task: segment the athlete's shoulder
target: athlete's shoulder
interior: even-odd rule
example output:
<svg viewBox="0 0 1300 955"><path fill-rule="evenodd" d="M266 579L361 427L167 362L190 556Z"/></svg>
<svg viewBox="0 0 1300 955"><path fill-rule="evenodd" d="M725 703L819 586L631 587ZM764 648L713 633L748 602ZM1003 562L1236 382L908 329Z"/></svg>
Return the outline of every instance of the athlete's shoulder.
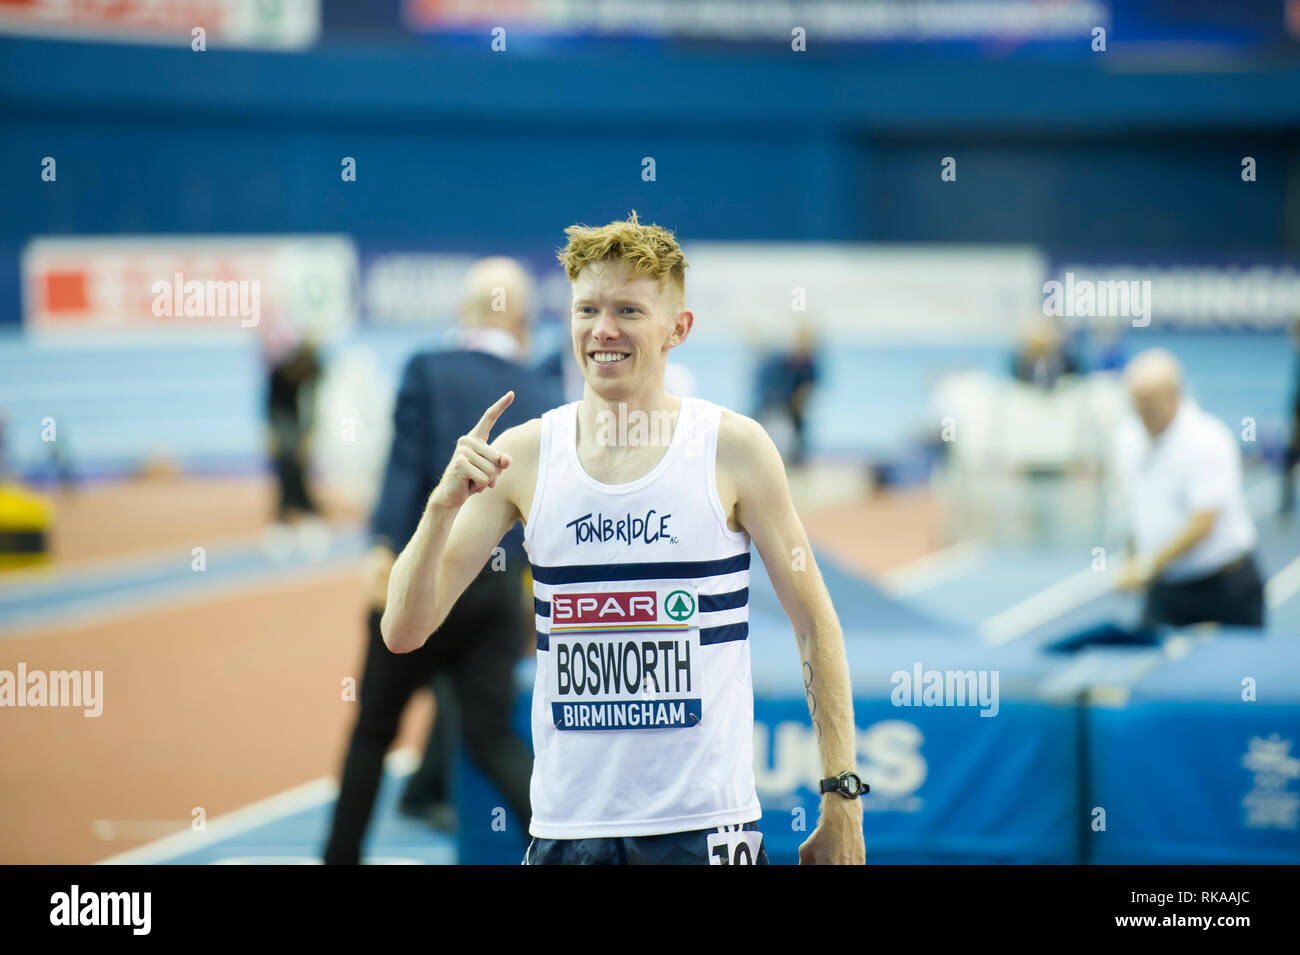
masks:
<svg viewBox="0 0 1300 955"><path fill-rule="evenodd" d="M770 468L774 466L783 470L783 465L779 453L767 432L760 423L749 417L723 407L718 426L717 456L719 468L740 473L756 468Z"/></svg>
<svg viewBox="0 0 1300 955"><path fill-rule="evenodd" d="M735 446L741 450L750 449L755 444L771 444L770 438L761 424L751 418L722 406L718 427L720 448L725 444L730 447Z"/></svg>
<svg viewBox="0 0 1300 955"><path fill-rule="evenodd" d="M535 455L539 449L543 423L542 415L511 427L502 432L491 444L514 456L525 455L530 451Z"/></svg>

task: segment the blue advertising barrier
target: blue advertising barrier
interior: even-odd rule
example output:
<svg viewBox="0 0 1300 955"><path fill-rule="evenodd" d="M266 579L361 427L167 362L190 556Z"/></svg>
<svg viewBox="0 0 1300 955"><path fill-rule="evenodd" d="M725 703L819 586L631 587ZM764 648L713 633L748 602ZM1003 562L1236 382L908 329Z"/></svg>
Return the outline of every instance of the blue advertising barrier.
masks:
<svg viewBox="0 0 1300 955"><path fill-rule="evenodd" d="M1087 800L1094 821L1088 839L1089 861L1106 864L1300 864L1300 759L1294 751L1300 732L1300 642L1293 637L1264 637L1244 631L1239 636L1223 635L1162 667L1133 686L1125 706L1092 706L1087 710Z"/></svg>
<svg viewBox="0 0 1300 955"><path fill-rule="evenodd" d="M1078 711L1072 703L1056 704L1040 700L1037 691L1055 662L1028 646L987 647L955 633L931 631L879 636L849 630L844 637L853 687L859 771L872 788L864 803L868 861L875 863L1067 863L1077 861ZM776 625L766 624L752 648L755 691L755 767L769 857L773 863L797 863L797 849L815 827L820 799L814 788L822 768L800 681L799 657L783 620L782 637L771 638ZM964 685L975 694L951 692Z"/></svg>
<svg viewBox="0 0 1300 955"><path fill-rule="evenodd" d="M864 801L867 857L870 864L967 864L1068 863L1077 862L1076 746L1078 717L1075 707L1003 700L997 719L982 719L977 712L950 707L918 708L902 712L887 700L857 700L859 772L873 788ZM797 783L779 777L779 768L758 766L763 812L762 829L772 864L797 864L799 845L810 835L817 819L819 797L803 776ZM778 754L783 743L803 748L806 765L820 766L803 699L759 700L755 712L756 738L770 737Z"/></svg>

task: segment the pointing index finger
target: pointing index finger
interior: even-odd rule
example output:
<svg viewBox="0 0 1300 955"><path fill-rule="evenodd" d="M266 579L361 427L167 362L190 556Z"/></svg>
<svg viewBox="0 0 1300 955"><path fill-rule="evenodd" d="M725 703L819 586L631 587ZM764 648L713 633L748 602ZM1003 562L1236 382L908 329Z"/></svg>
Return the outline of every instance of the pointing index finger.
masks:
<svg viewBox="0 0 1300 955"><path fill-rule="evenodd" d="M504 411L513 401L515 392L509 391L494 403L484 414L471 433L475 437L486 442L489 437L491 429Z"/></svg>

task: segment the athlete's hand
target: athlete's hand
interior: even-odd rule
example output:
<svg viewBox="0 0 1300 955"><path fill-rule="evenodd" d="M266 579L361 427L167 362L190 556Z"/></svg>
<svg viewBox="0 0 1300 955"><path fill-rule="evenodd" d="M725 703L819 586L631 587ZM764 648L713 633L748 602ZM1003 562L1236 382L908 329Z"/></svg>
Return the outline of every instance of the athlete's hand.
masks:
<svg viewBox="0 0 1300 955"><path fill-rule="evenodd" d="M823 799L821 817L815 830L799 849L799 865L865 865L865 849L862 824L863 812L860 800L848 800L836 794L827 794Z"/></svg>
<svg viewBox="0 0 1300 955"><path fill-rule="evenodd" d="M509 455L491 448L489 444L490 431L500 416L513 401L515 392L509 391L489 407L473 430L458 439L456 449L438 485L429 499L432 505L450 510L461 507L472 495L495 486L499 475L511 464Z"/></svg>

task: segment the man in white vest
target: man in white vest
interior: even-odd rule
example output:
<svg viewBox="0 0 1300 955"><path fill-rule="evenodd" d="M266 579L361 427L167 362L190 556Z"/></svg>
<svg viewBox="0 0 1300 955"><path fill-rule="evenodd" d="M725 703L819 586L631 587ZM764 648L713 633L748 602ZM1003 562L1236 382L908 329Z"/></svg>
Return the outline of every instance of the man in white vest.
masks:
<svg viewBox="0 0 1300 955"><path fill-rule="evenodd" d="M437 629L510 526L522 520L534 584L538 659L532 711L534 750L528 864L765 864L752 755L753 694L748 640L749 544L755 543L795 633L822 769L820 822L798 853L803 864L863 864L865 857L851 690L841 628L791 499L781 457L761 426L716 404L665 392L665 368L671 351L685 342L694 324L684 298L685 259L672 234L633 215L602 227L572 226L560 259L572 284L571 332L575 359L585 379L584 397L490 438L490 430L514 394L498 400L459 444L418 525L393 568L381 630L388 648L401 654L438 639Z"/></svg>

